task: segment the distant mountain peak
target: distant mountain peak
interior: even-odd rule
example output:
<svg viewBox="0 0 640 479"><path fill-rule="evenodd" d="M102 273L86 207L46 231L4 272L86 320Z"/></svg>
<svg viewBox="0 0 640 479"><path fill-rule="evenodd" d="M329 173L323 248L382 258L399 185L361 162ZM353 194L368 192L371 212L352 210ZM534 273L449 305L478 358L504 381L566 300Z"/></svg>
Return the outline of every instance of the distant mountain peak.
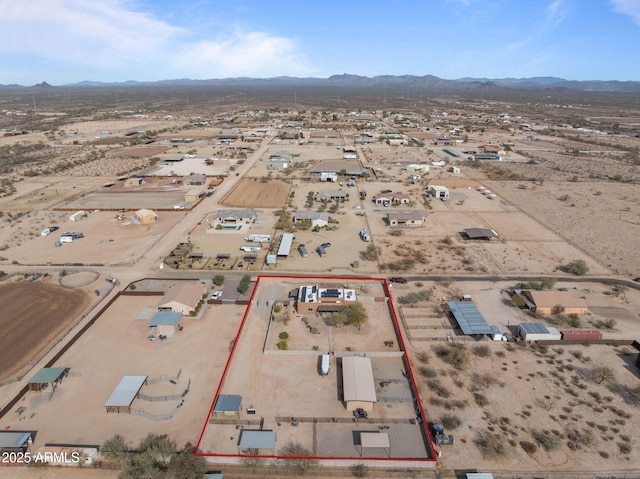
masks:
<svg viewBox="0 0 640 479"><path fill-rule="evenodd" d="M42 82L34 85L34 87L43 88L53 88L52 85L51 85L45 81Z"/></svg>

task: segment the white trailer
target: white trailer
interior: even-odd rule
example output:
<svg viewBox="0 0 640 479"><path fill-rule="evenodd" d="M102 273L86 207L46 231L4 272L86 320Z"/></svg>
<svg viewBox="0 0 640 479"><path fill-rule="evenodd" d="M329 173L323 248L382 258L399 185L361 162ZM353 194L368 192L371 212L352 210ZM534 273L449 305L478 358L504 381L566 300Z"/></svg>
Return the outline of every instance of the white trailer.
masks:
<svg viewBox="0 0 640 479"><path fill-rule="evenodd" d="M259 234L252 234L254 235L249 235L244 238L246 242L266 243L271 242L271 235Z"/></svg>
<svg viewBox="0 0 640 479"><path fill-rule="evenodd" d="M242 245L239 249L245 252L258 252L262 249L261 248L260 246Z"/></svg>
<svg viewBox="0 0 640 479"><path fill-rule="evenodd" d="M330 370L330 355L328 354L323 354L321 357L321 373L323 376L327 376L329 374Z"/></svg>

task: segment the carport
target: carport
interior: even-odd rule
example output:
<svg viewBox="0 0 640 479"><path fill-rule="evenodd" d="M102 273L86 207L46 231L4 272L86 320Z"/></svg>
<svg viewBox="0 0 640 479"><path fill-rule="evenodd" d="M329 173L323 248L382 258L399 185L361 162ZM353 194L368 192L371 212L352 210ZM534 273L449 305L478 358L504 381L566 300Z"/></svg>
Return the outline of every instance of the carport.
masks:
<svg viewBox="0 0 640 479"><path fill-rule="evenodd" d="M271 450L272 454L275 454L276 431L267 430L242 430L240 436L238 447L239 451L243 450L256 451L255 456L260 449L266 449Z"/></svg>
<svg viewBox="0 0 640 479"><path fill-rule="evenodd" d="M57 384L62 381L62 378L68 374L68 368L60 367L54 368L42 368L29 380L28 385L30 391L43 391L49 384L52 386L52 390L55 390Z"/></svg>
<svg viewBox="0 0 640 479"><path fill-rule="evenodd" d="M389 458L390 456L390 444L389 437L388 433L378 432L360 432L360 448L359 452L361 457L363 456L363 452L365 448L370 449L383 449Z"/></svg>

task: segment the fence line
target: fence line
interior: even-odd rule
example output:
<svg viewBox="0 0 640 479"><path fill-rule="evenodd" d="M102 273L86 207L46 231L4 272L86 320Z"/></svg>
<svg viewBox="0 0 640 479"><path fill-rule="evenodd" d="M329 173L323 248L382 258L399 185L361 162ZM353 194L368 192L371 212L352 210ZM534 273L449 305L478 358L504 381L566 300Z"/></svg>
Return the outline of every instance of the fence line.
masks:
<svg viewBox="0 0 640 479"><path fill-rule="evenodd" d="M150 385L158 383L169 382L176 383L178 382L181 375L181 369L180 369L175 377L172 377L165 375L155 378L148 378L147 381L147 385Z"/></svg>
<svg viewBox="0 0 640 479"><path fill-rule="evenodd" d="M183 392L179 394L169 395L153 396L140 393L137 396L137 398L149 402L167 402L172 401L179 400L185 397L189 393L190 387L190 378L188 384Z"/></svg>

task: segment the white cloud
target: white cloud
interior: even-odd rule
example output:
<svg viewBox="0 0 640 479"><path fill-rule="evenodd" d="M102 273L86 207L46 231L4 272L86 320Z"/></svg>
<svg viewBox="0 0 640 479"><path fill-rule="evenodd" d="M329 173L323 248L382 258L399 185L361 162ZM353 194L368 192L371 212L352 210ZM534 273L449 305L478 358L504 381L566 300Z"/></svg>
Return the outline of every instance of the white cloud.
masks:
<svg viewBox="0 0 640 479"><path fill-rule="evenodd" d="M40 60L77 69L77 74L67 73L70 82L86 79L130 79L147 80L182 77L215 78L230 76L267 76L273 74L303 74L308 72L305 60L297 51L296 41L264 32L247 31L237 28L227 33L217 32L215 37L170 24L147 13L136 11L128 0L102 0L98 2L88 2L84 0L32 0L26 2L11 0L0 0L0 62L3 55L10 55L14 58ZM88 74L110 76L109 78L84 78ZM46 72L37 72L36 77L46 77Z"/></svg>
<svg viewBox="0 0 640 479"><path fill-rule="evenodd" d="M563 1L564 0L555 0L548 5L545 11L546 19L546 25L550 27L555 27L564 21L568 13L568 11Z"/></svg>
<svg viewBox="0 0 640 479"><path fill-rule="evenodd" d="M613 8L616 12L624 14L629 15L636 24L640 27L640 2L637 0L610 0L613 6Z"/></svg>

